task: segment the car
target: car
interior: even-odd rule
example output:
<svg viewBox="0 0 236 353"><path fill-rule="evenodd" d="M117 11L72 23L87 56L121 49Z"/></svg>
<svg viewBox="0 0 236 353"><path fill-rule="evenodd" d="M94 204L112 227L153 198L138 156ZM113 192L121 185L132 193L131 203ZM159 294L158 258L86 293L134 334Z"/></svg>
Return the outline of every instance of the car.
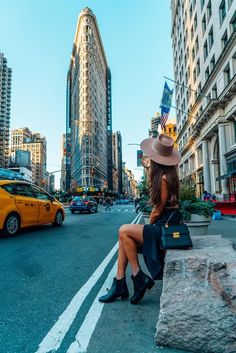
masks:
<svg viewBox="0 0 236 353"><path fill-rule="evenodd" d="M120 199L120 204L128 205L130 202L130 201L131 200L127 199L123 198L125 199Z"/></svg>
<svg viewBox="0 0 236 353"><path fill-rule="evenodd" d="M98 211L98 204L94 199L93 197L89 196L86 197L82 196L75 196L70 203L70 210L72 214L76 212L77 211L81 212L85 211L89 213L96 212Z"/></svg>
<svg viewBox="0 0 236 353"><path fill-rule="evenodd" d="M14 236L22 228L38 225L41 225L51 223L55 226L61 226L65 218L65 214L63 205L58 200L41 188L40 188L35 185L28 182L15 180L0 180L0 231L9 236Z"/></svg>

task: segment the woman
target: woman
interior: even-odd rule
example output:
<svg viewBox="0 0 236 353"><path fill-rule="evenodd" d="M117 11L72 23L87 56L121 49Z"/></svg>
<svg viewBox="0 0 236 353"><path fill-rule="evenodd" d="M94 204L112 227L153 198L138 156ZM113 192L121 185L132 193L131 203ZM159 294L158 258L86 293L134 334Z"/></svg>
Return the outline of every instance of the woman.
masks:
<svg viewBox="0 0 236 353"><path fill-rule="evenodd" d="M164 265L164 253L161 249L161 225L165 223L171 214L175 211L172 221L174 223L179 223L182 218L178 210L179 182L177 171L177 165L180 160L180 156L178 152L174 147L174 140L167 135L161 134L156 139L152 138L146 139L141 143L141 148L146 156L144 159L145 167L149 169L150 202L154 205L150 217L150 225L130 224L122 225L119 230L119 239L118 262L117 272L111 288L106 295L99 298L100 302L107 303L112 302L118 298L125 299L129 296L125 275L128 262L130 263L132 272L132 278L134 286L134 293L130 300L131 304L136 304L142 299L147 289L151 289L154 284L153 279L161 279ZM152 279L141 270L138 259L138 246L142 245L142 251L146 265L152 277Z"/></svg>

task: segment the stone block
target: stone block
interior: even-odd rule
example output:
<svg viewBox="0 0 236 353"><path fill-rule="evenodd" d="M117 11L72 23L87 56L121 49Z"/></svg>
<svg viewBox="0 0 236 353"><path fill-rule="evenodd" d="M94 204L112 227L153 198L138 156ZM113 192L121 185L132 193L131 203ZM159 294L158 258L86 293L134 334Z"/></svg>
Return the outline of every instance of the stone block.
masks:
<svg viewBox="0 0 236 353"><path fill-rule="evenodd" d="M197 236L192 239L193 243L193 250L168 250L166 255L163 282L163 288L160 303L160 310L155 339L157 345L170 347L194 352L209 353L236 353L236 254L230 242L219 235Z"/></svg>

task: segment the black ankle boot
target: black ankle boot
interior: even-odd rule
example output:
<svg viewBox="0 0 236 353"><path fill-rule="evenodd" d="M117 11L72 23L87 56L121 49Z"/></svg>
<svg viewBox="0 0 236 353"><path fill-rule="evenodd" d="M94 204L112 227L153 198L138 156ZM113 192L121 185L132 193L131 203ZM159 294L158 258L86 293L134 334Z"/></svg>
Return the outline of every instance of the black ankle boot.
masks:
<svg viewBox="0 0 236 353"><path fill-rule="evenodd" d="M126 278L125 277L119 280L118 281L115 277L113 280L113 283L111 288L110 289L107 294L99 298L99 301L105 303L109 303L114 301L118 298L121 297L121 299L127 299L129 296L129 294L126 282Z"/></svg>
<svg viewBox="0 0 236 353"><path fill-rule="evenodd" d="M134 276L132 274L131 279L133 280L134 288L134 293L130 300L131 304L135 304L139 302L143 297L147 289L151 289L153 287L154 283L154 281L148 276L144 273L143 273L141 269L140 269L138 273Z"/></svg>

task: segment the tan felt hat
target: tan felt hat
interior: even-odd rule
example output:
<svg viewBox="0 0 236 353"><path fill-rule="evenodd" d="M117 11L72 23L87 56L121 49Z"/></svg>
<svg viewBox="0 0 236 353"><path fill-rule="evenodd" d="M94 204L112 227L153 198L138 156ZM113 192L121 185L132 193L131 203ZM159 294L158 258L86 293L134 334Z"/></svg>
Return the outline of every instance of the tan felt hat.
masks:
<svg viewBox="0 0 236 353"><path fill-rule="evenodd" d="M180 162L181 158L180 154L178 151L174 146L174 142L173 138L169 136L164 134L160 134L157 138L148 138L142 141L140 145L143 151L149 158L157 163L164 165L171 166L177 165Z"/></svg>

